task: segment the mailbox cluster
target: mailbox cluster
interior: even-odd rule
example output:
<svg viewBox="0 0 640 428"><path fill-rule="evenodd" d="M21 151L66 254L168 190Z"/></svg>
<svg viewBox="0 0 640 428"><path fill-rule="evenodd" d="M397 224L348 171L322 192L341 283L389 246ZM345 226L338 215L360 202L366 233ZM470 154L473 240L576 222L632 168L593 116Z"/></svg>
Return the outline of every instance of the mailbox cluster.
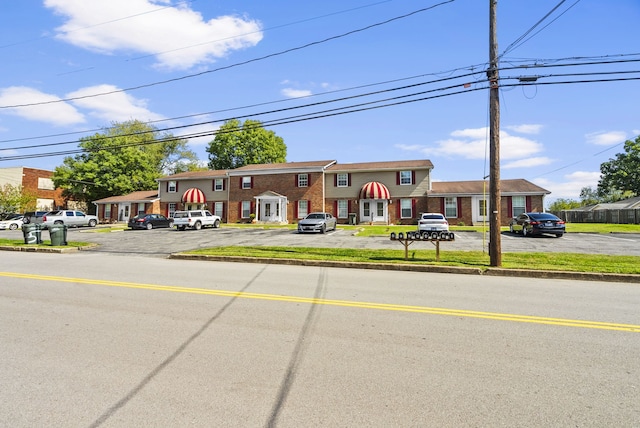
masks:
<svg viewBox="0 0 640 428"><path fill-rule="evenodd" d="M432 231L434 232L424 231L410 231L408 232L400 232L398 233L392 232L390 238L392 240L411 241L415 241L419 240L424 241L453 241L455 237L453 232L440 232Z"/></svg>

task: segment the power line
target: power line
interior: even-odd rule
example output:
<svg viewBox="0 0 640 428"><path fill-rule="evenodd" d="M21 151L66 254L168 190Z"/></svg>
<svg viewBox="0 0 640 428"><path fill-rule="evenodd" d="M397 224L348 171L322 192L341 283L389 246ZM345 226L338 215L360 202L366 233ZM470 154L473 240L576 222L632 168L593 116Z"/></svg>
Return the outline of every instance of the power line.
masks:
<svg viewBox="0 0 640 428"><path fill-rule="evenodd" d="M304 49L365 31L425 12L448 3L454 2L456 0L446 0L435 5L420 9L354 30L334 36L263 56L201 72L182 76L174 78L131 87L88 95L80 96L48 101L0 106L0 109L14 108L52 104L90 98L137 90L150 87L171 83L196 77L249 64Z"/></svg>

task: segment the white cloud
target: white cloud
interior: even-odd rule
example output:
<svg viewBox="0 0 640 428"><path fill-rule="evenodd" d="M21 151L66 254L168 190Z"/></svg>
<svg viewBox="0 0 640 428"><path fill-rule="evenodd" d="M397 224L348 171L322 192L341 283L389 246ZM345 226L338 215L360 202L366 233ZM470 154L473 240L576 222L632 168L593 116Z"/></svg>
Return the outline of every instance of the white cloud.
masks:
<svg viewBox="0 0 640 428"><path fill-rule="evenodd" d="M436 147L412 145L411 146L401 145L396 145L397 148L409 151L416 151L427 156L434 156L438 155L453 158L478 159L483 159L488 156L489 148L489 129L485 127L483 128L475 128L452 131L451 135L453 138L436 142ZM500 131L500 155L502 160L519 159L531 156L544 150L542 144L530 139L509 134L505 131Z"/></svg>
<svg viewBox="0 0 640 428"><path fill-rule="evenodd" d="M584 187L589 187L596 188L601 174L601 172L577 171L570 174L565 175L563 182L554 182L544 178L533 180L536 184L552 192L549 198L554 199L561 198L579 200L580 192Z"/></svg>
<svg viewBox="0 0 640 428"><path fill-rule="evenodd" d="M505 164L501 164L501 169L527 168L548 165L554 162L554 160L547 157L531 157L510 162Z"/></svg>
<svg viewBox="0 0 640 428"><path fill-rule="evenodd" d="M281 90L282 95L287 97L290 98L299 98L313 95L313 93L309 90L305 90L289 88L285 88Z"/></svg>
<svg viewBox="0 0 640 428"><path fill-rule="evenodd" d="M542 125L532 124L522 124L520 125L506 126L505 128L518 133L529 134L539 134L542 128Z"/></svg>
<svg viewBox="0 0 640 428"><path fill-rule="evenodd" d="M65 126L79 124L85 122L83 115L71 105L65 102L55 102L61 99L57 96L41 92L34 88L17 86L0 89L0 105L7 106L40 103L37 105L2 109L0 112L6 113L21 117L28 120L43 122L59 126Z"/></svg>
<svg viewBox="0 0 640 428"><path fill-rule="evenodd" d="M223 57L232 51L255 46L263 38L260 22L235 16L222 16L207 20L199 13L186 6L186 2L178 6L162 6L151 0L120 0L98 1L72 0L45 0L44 5L68 19L63 25L57 28L57 38L84 49L109 54L120 52L131 52L143 55L155 56L158 66L170 69L187 69L194 66L214 62L216 58Z"/></svg>
<svg viewBox="0 0 640 428"><path fill-rule="evenodd" d="M80 108L88 110L91 116L111 122L115 121L120 122L136 119L142 121L146 121L163 119L163 116L159 115L148 110L145 101L137 99L130 95L124 92L117 92L96 97L91 95L113 92L120 89L112 85L103 84L91 87L82 88L66 95L66 98L88 97L77 99L72 101L74 105Z"/></svg>
<svg viewBox="0 0 640 428"><path fill-rule="evenodd" d="M601 132L588 134L585 136L588 143L596 145L607 146L622 143L626 140L626 132L620 131L610 131L608 132Z"/></svg>

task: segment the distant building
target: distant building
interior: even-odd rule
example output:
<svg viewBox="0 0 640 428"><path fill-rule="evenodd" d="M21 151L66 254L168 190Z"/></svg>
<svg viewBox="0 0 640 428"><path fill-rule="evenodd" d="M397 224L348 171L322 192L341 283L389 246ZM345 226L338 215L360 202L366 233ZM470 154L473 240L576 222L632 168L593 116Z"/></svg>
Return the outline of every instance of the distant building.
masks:
<svg viewBox="0 0 640 428"><path fill-rule="evenodd" d="M16 186L21 186L25 190L34 193L37 197L36 210L41 211L48 211L65 207L66 203L62 196L62 189L55 187L52 180L53 171L24 167L10 167L6 168L0 168L0 187L9 184Z"/></svg>
<svg viewBox="0 0 640 428"><path fill-rule="evenodd" d="M149 191L137 191L126 195L104 198L93 202L96 206L96 213L101 223L128 222L129 218L141 214L151 213L156 214L160 214L160 200L157 189Z"/></svg>

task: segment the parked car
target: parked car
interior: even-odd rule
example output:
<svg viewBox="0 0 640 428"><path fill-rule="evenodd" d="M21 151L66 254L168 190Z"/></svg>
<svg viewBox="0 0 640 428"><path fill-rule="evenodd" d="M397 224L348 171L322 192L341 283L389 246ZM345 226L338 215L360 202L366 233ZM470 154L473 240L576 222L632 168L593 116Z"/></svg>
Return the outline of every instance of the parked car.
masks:
<svg viewBox="0 0 640 428"><path fill-rule="evenodd" d="M79 227L84 226L95 227L98 223L98 217L94 215L88 215L81 211L67 210L58 210L46 213L42 218L43 226L49 227L53 225L59 225L63 224L69 227Z"/></svg>
<svg viewBox="0 0 640 428"><path fill-rule="evenodd" d="M311 232L310 231L324 233L328 230L336 230L337 224L337 220L331 213L317 212L309 214L303 219L298 222L298 233Z"/></svg>
<svg viewBox="0 0 640 428"><path fill-rule="evenodd" d="M168 218L163 215L157 214L142 214L129 219L128 223L128 227L132 229L145 229L150 230L154 228L173 228L173 220Z"/></svg>
<svg viewBox="0 0 640 428"><path fill-rule="evenodd" d="M25 212L23 215L23 223L26 224L42 224L44 215L48 213L47 211L34 211L32 212Z"/></svg>
<svg viewBox="0 0 640 428"><path fill-rule="evenodd" d="M425 231L432 232L449 232L449 226L448 222L443 214L439 213L422 213L418 221L418 230L421 232Z"/></svg>
<svg viewBox="0 0 640 428"><path fill-rule="evenodd" d="M210 226L211 227L216 228L220 227L221 219L219 216L213 214L207 210L189 210L185 211L176 211L173 216L173 222L178 230L184 230L187 228L192 228L198 230L204 227Z"/></svg>
<svg viewBox="0 0 640 428"><path fill-rule="evenodd" d="M0 230L4 230L8 229L11 230L15 230L21 228L23 224L23 220L24 216L20 215L14 215L14 216L5 220L1 221L0 222Z"/></svg>
<svg viewBox="0 0 640 428"><path fill-rule="evenodd" d="M558 217L550 213L534 212L530 212L526 213L523 213L512 219L510 223L510 229L511 233L521 232L523 236L528 236L546 234L552 234L558 237L562 237L565 232L565 222Z"/></svg>

